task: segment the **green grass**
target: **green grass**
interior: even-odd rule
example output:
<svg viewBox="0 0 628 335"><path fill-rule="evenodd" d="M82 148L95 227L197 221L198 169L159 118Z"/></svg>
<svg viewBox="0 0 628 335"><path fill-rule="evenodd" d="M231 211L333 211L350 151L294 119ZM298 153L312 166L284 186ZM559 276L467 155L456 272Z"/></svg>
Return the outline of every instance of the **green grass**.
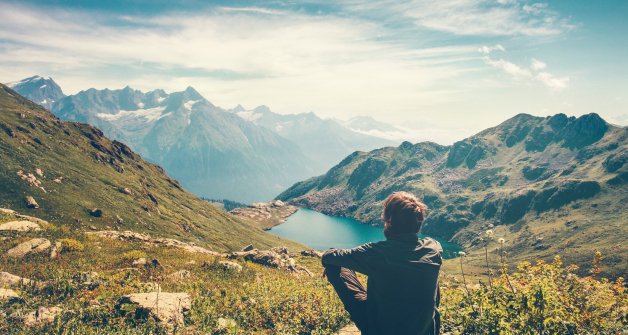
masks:
<svg viewBox="0 0 628 335"><path fill-rule="evenodd" d="M0 169L0 207L9 208L78 230L89 230L91 226L101 229L112 229L131 230L150 234L154 237L166 236L196 243L217 251L236 250L250 244L263 248L272 246L287 245L293 248L300 248L298 244L267 234L250 224L237 219L181 188L176 181L167 176L160 167L142 160L140 156L134 153L124 154L125 148L101 135L100 131L87 125L60 121L48 111L18 96L4 86L0 86ZM29 184L18 177L18 171L35 174L37 167L43 171L43 177L37 176L46 192ZM33 196L40 205L40 209L27 209L24 200L27 195ZM100 208L103 212L102 217L91 217L89 211L93 208ZM131 195L120 191L125 188L131 189ZM58 178L62 178L61 183L54 182ZM98 150L93 143L104 149Z"/></svg>

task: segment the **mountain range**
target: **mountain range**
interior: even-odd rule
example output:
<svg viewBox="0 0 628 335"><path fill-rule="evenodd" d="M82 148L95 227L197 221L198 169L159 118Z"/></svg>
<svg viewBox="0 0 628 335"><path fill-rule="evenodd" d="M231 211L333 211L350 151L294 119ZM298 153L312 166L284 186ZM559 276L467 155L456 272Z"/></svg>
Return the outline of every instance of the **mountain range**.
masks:
<svg viewBox="0 0 628 335"><path fill-rule="evenodd" d="M354 152L323 175L297 183L280 195L279 199L329 214L351 217L368 224L381 225L380 215L383 201L392 191L405 190L420 196L430 209L422 232L461 244L472 252L481 251L487 242L484 235L487 229L508 241L507 250L517 262L534 258L550 258L558 252L579 265L591 261L594 250L600 250L605 255L609 273L615 276L626 274L625 259L628 252L625 242L628 218L625 208L628 197L628 128L610 125L595 113L572 118L562 114L544 117L520 114L500 124L449 146L428 142L413 144L406 141L397 147L388 147L368 152ZM478 256L476 262L481 266L483 258Z"/></svg>
<svg viewBox="0 0 628 335"><path fill-rule="evenodd" d="M243 202L252 202L270 199L295 182L324 172L337 161L354 150L367 150L395 143L388 140L355 132L333 120L323 120L312 113L285 115L274 113L267 107L263 106L248 111L240 106L228 111L212 104L191 87L181 92L167 93L163 90L154 90L146 93L127 87L116 90L102 90L90 89L65 97L60 89L56 91L43 91L35 87L59 87L52 79L35 76L11 85L17 92L49 109L61 119L86 123L99 128L109 137L127 144L145 158L161 166L188 189L200 196L217 199L225 198Z"/></svg>
<svg viewBox="0 0 628 335"><path fill-rule="evenodd" d="M184 189L177 181L166 174L161 167L148 162L123 143L108 138L98 129L87 124L62 121L47 110L22 97L16 92L0 83L0 155L2 159L0 166L0 208L7 208L41 218L74 232L94 230L129 230L150 234L156 237L175 238L218 250L237 250L250 243L268 246L294 244L270 235L200 199Z"/></svg>

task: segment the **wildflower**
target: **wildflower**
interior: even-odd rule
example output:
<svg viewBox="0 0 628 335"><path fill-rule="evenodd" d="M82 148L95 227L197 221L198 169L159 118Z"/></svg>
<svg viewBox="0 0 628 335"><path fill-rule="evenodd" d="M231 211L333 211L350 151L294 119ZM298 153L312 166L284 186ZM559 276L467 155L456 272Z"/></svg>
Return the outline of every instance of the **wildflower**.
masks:
<svg viewBox="0 0 628 335"><path fill-rule="evenodd" d="M491 229L487 230L486 230L485 234L488 239L493 239L494 237L494 231Z"/></svg>
<svg viewBox="0 0 628 335"><path fill-rule="evenodd" d="M467 252L462 251L458 252L458 255L462 257L464 257L468 254L465 253Z"/></svg>
<svg viewBox="0 0 628 335"><path fill-rule="evenodd" d="M499 238L498 241L501 245L502 244L505 242L505 239L503 238Z"/></svg>

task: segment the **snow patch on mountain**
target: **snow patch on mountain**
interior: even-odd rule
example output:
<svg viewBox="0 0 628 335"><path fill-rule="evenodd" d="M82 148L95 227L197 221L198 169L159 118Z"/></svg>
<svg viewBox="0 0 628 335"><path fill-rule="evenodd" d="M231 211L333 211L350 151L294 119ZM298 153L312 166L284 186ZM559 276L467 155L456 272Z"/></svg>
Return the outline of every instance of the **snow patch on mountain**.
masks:
<svg viewBox="0 0 628 335"><path fill-rule="evenodd" d="M143 118L150 122L155 121L167 115L168 114L162 114L165 109L162 105L158 107L151 108L145 109L139 109L131 111L127 110L120 110L117 114L112 114L100 113L96 114L97 117L107 121L111 121L126 120L138 118Z"/></svg>

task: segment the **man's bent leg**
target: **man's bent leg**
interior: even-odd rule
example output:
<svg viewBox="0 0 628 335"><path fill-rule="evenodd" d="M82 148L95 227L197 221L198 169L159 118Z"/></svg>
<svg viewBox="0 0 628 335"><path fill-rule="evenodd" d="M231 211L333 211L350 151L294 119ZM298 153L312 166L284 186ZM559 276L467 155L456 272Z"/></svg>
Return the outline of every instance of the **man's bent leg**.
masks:
<svg viewBox="0 0 628 335"><path fill-rule="evenodd" d="M327 265L325 268L328 281L331 283L347 311L350 315L352 320L361 331L364 331L368 321L367 317L366 302L367 295L365 289L358 279L354 271L349 269L331 265Z"/></svg>

